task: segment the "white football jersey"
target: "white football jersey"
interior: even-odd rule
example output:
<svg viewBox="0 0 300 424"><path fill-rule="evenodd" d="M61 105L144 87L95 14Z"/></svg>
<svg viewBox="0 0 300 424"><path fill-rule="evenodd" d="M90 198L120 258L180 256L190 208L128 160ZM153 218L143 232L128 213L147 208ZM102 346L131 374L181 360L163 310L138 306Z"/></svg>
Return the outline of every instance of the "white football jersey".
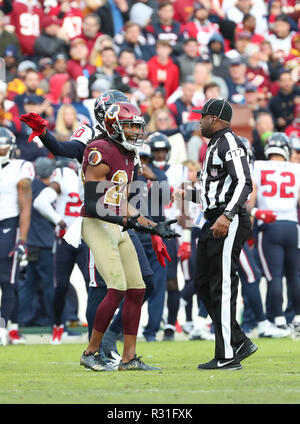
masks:
<svg viewBox="0 0 300 424"><path fill-rule="evenodd" d="M253 171L253 180L257 187L257 208L262 209L268 209L273 211L277 216L277 220L285 220L297 222L297 204L299 200L300 174L300 165L295 163L276 161L255 161Z"/></svg>
<svg viewBox="0 0 300 424"><path fill-rule="evenodd" d="M18 216L20 211L19 209L17 185L19 181L26 178L31 181L34 179L35 173L33 165L31 162L19 159L13 159L5 166L0 169L0 205L1 203L0 212L0 220L11 218Z"/></svg>
<svg viewBox="0 0 300 424"><path fill-rule="evenodd" d="M82 125L76 129L73 133L70 139L70 141L75 141L75 140L79 141L85 145L85 146L93 139L101 134L101 132L98 128L94 127L91 127L87 125ZM81 164L78 163L79 172L78 175L78 188L79 196L82 202L84 201L84 176L82 170Z"/></svg>
<svg viewBox="0 0 300 424"><path fill-rule="evenodd" d="M71 137L70 136L70 141L75 141L75 140L79 141L85 145L90 141L100 134L101 134L101 131L95 127L93 127L86 125L80 125L73 133Z"/></svg>
<svg viewBox="0 0 300 424"><path fill-rule="evenodd" d="M54 171L53 179L52 177L51 181L59 184L61 192L58 196L56 202L55 211L62 217L68 228L80 214L82 203L79 196L78 185L78 176L76 172L72 169L68 167L58 168Z"/></svg>

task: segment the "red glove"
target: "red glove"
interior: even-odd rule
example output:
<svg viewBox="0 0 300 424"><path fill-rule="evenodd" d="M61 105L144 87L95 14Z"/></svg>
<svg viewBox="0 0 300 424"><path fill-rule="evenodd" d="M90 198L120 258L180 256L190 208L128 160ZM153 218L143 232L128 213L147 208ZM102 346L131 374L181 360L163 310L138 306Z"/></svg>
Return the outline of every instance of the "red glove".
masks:
<svg viewBox="0 0 300 424"><path fill-rule="evenodd" d="M64 221L60 221L58 224L59 228L58 236L56 237L60 238L63 238L67 230L66 225Z"/></svg>
<svg viewBox="0 0 300 424"><path fill-rule="evenodd" d="M181 261L183 261L189 259L191 255L191 244L188 242L183 242L180 246L178 250L177 257L181 259Z"/></svg>
<svg viewBox="0 0 300 424"><path fill-rule="evenodd" d="M27 113L29 114L25 114L21 115L20 120L22 121L30 127L33 131L31 135L29 137L28 142L31 142L34 137L39 136L42 134L47 127L48 123L48 121L44 120L39 114L35 113Z"/></svg>
<svg viewBox="0 0 300 424"><path fill-rule="evenodd" d="M157 259L161 266L166 267L165 258L170 262L171 262L171 259L167 251L167 249L160 236L155 235L151 235L152 242L152 246L156 254Z"/></svg>
<svg viewBox="0 0 300 424"><path fill-rule="evenodd" d="M276 221L277 217L272 210L262 210L255 208L251 210L251 216L253 216L258 219L268 224Z"/></svg>

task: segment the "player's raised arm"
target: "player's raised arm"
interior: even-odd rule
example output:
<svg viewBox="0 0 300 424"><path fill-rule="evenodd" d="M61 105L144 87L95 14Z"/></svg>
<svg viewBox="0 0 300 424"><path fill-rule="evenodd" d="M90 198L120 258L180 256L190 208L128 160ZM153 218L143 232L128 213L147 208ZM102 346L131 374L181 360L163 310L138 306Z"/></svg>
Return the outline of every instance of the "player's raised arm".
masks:
<svg viewBox="0 0 300 424"><path fill-rule="evenodd" d="M62 156L70 158L76 159L81 163L83 154L85 148L85 144L78 140L73 140L66 142L68 143L58 141L54 136L47 128L48 122L39 115L35 113L29 113L21 115L20 120L30 127L33 131L29 137L28 142L32 141L34 137L39 137L39 138L47 149L55 156Z"/></svg>

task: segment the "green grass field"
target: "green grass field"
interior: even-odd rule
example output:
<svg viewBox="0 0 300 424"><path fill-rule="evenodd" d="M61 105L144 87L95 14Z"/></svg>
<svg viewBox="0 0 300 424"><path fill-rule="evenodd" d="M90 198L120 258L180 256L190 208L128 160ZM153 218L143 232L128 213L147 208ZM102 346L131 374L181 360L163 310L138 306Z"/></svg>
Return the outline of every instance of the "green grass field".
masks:
<svg viewBox="0 0 300 424"><path fill-rule="evenodd" d="M197 364L211 359L213 355L214 342L206 341L183 341L150 343L138 342L138 353L143 355L143 361L160 366L163 370L154 372L143 372L139 371L104 373L89 372L79 365L79 358L86 344L63 344L55 347L48 344L0 347L0 404L213 404L300 404L300 342L288 338L284 339L256 339L259 349L254 355L243 361L243 369L238 371L197 371ZM122 349L121 343L117 348Z"/></svg>

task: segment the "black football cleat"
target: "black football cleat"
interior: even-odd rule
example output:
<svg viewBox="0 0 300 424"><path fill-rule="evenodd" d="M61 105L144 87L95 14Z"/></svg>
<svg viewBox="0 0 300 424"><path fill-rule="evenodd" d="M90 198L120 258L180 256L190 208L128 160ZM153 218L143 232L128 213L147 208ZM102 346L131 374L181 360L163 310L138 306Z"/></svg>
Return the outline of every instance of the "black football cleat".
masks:
<svg viewBox="0 0 300 424"><path fill-rule="evenodd" d="M206 363L198 365L198 369L201 370L237 370L242 369L242 366L237 358L227 359L215 359L215 358L210 361Z"/></svg>
<svg viewBox="0 0 300 424"><path fill-rule="evenodd" d="M252 342L249 338L246 338L244 342L241 343L239 347L237 347L236 351L236 355L239 361L242 361L248 357L253 354L258 350L258 346Z"/></svg>

